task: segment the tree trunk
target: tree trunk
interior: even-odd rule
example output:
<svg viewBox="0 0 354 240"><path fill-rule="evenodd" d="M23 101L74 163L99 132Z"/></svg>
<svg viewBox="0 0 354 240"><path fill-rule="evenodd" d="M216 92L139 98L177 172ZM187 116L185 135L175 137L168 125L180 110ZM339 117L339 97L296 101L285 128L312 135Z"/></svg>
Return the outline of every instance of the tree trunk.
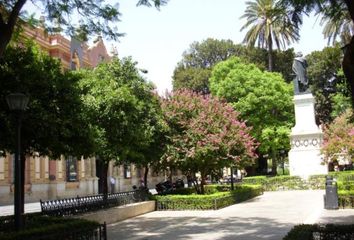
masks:
<svg viewBox="0 0 354 240"><path fill-rule="evenodd" d="M203 194L205 193L204 188L204 186L206 182L206 174L201 174L201 178L200 189L200 193Z"/></svg>
<svg viewBox="0 0 354 240"><path fill-rule="evenodd" d="M193 184L198 195L199 194L201 193L200 186L198 182L198 180L196 176L195 177L195 173L192 175L194 175L193 180L192 178Z"/></svg>
<svg viewBox="0 0 354 240"><path fill-rule="evenodd" d="M274 149L272 149L272 175L276 176L277 174L277 164L276 153Z"/></svg>
<svg viewBox="0 0 354 240"><path fill-rule="evenodd" d="M232 166L230 169L231 173L231 190L234 190L234 176L233 178L234 174L234 170Z"/></svg>
<svg viewBox="0 0 354 240"><path fill-rule="evenodd" d="M21 206L21 213L23 214L25 213L24 209L25 211L25 177L26 161L26 157L24 153L22 153L24 152L20 153L20 159L22 168L21 169L21 193L22 197Z"/></svg>
<svg viewBox="0 0 354 240"><path fill-rule="evenodd" d="M108 171L108 166L109 166L108 162L104 162L106 161L102 162L102 171L101 178L102 178L100 182L103 196L104 202L106 202L108 195L108 183L107 179Z"/></svg>
<svg viewBox="0 0 354 240"><path fill-rule="evenodd" d="M354 107L354 56L354 36L353 36L350 43L346 46L345 52L342 64L344 73L347 79L347 87L351 95L352 105ZM348 8L352 20L354 23L354 1L350 0L345 0L345 2Z"/></svg>
<svg viewBox="0 0 354 240"><path fill-rule="evenodd" d="M268 64L269 64L268 68L269 72L272 72L273 70L273 59L272 50L273 52L272 43L272 38L271 34L269 34L268 39Z"/></svg>
<svg viewBox="0 0 354 240"><path fill-rule="evenodd" d="M0 58L2 58L4 54L6 48L10 41L11 37L12 36L8 34L8 33L3 30L1 31L0 32Z"/></svg>
<svg viewBox="0 0 354 240"><path fill-rule="evenodd" d="M11 39L17 20L20 12L23 6L26 2L26 0L17 0L17 1L12 9L7 22L4 22L3 16L0 11L0 57L1 59L3 55L5 50Z"/></svg>
<svg viewBox="0 0 354 240"><path fill-rule="evenodd" d="M147 180L148 176L149 168L148 166L145 166L144 179L143 178L144 182L144 187L148 189L148 185Z"/></svg>

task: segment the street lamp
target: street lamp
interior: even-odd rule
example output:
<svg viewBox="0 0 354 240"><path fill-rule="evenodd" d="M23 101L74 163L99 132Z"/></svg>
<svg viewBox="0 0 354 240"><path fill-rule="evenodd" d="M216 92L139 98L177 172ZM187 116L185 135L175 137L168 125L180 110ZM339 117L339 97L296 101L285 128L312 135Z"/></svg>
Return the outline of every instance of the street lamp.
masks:
<svg viewBox="0 0 354 240"><path fill-rule="evenodd" d="M15 171L15 185L14 204L15 226L15 230L19 230L23 228L23 217L21 209L22 209L21 204L23 204L24 197L21 190L21 186L22 176L21 172L22 166L20 157L21 151L21 130L22 114L25 110L29 101L29 97L21 93L14 93L6 96L6 99L9 109L15 113L17 119L16 132L16 138L15 161L14 167Z"/></svg>

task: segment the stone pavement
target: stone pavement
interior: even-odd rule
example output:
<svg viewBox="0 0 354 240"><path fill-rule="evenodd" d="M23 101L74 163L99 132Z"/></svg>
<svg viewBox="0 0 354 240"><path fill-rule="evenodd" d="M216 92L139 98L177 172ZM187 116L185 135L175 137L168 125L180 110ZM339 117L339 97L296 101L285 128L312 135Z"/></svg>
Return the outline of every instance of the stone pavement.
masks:
<svg viewBox="0 0 354 240"><path fill-rule="evenodd" d="M269 240L278 240L283 238L286 234L294 225L304 223L326 223L330 222L343 223L354 223L354 210L323 210L323 190L316 190L314 191L299 191L267 192L257 198L222 209L215 211L158 211L146 214L117 223L108 226L108 239L113 240L119 239L144 240L192 239L195 240L203 239L224 240L232 239L241 240L252 240L256 239Z"/></svg>
<svg viewBox="0 0 354 240"><path fill-rule="evenodd" d="M39 212L41 211L40 203L38 202L34 203L26 203L25 206L25 211L26 213ZM0 206L0 216L13 215L14 213L14 206L12 205L8 205L6 206Z"/></svg>

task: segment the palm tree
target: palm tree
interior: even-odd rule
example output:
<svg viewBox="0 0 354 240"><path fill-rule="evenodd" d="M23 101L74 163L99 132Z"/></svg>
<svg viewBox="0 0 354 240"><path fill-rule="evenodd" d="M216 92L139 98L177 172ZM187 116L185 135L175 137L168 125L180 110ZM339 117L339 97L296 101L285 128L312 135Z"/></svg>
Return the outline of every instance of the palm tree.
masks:
<svg viewBox="0 0 354 240"><path fill-rule="evenodd" d="M334 45L338 37L339 37L343 46L349 43L351 39L354 34L354 25L347 7L342 1L338 6L338 11L331 15L327 14L323 14L320 24L324 26L323 31L324 37L328 39L328 45Z"/></svg>
<svg viewBox="0 0 354 240"><path fill-rule="evenodd" d="M292 21L291 10L286 8L285 5L281 5L277 0L255 0L246 2L247 7L245 13L241 18L246 18L247 21L241 29L241 31L247 28L250 28L246 34L243 42L249 46L253 46L257 43L259 47L268 49L268 63L269 65L268 70L273 71L273 56L272 58L273 44L275 43L278 49L285 48L286 46L295 41L299 41L299 26Z"/></svg>

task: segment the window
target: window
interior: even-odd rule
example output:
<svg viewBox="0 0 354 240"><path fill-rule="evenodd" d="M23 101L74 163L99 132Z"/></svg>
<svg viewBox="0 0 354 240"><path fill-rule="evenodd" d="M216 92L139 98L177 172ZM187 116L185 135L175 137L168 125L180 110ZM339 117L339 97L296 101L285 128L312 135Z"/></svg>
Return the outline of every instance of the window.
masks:
<svg viewBox="0 0 354 240"><path fill-rule="evenodd" d="M71 156L69 156L66 160L66 178L67 182L74 182L78 181L77 164L77 159Z"/></svg>
<svg viewBox="0 0 354 240"><path fill-rule="evenodd" d="M98 57L99 58L99 62L104 62L105 61L105 57L104 56L100 54Z"/></svg>
<svg viewBox="0 0 354 240"><path fill-rule="evenodd" d="M130 165L124 164L124 178L131 178L131 166Z"/></svg>

